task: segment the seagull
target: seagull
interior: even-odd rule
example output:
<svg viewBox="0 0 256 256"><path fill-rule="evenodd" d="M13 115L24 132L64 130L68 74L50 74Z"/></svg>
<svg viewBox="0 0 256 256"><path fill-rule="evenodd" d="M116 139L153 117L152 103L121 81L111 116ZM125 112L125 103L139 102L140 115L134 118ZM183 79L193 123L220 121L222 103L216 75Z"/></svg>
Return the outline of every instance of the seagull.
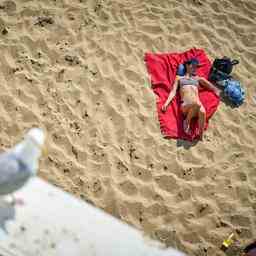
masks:
<svg viewBox="0 0 256 256"><path fill-rule="evenodd" d="M45 142L45 135L43 130L39 128L33 128L28 131L23 140L12 148L5 152L0 155L0 196L11 196L11 201L10 203L14 204L18 203L23 204L22 199L19 203L19 200L16 200L12 194L24 186L30 178L36 175L39 167L39 159L43 151L43 147Z"/></svg>

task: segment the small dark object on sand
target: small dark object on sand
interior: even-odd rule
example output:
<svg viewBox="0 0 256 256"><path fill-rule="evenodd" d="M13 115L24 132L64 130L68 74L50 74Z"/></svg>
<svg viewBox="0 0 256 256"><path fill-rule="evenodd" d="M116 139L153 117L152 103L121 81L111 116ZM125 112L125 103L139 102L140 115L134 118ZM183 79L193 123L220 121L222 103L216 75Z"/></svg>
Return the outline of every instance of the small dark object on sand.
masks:
<svg viewBox="0 0 256 256"><path fill-rule="evenodd" d="M1 35L5 35L8 34L8 30L5 28L4 28L1 33L3 34Z"/></svg>
<svg viewBox="0 0 256 256"><path fill-rule="evenodd" d="M53 24L54 22L53 18L49 17L39 17L38 16L37 21L34 25L38 25L42 27L43 27L48 24Z"/></svg>
<svg viewBox="0 0 256 256"><path fill-rule="evenodd" d="M193 0L194 3L199 5L203 5L204 4L200 1L202 0Z"/></svg>
<svg viewBox="0 0 256 256"><path fill-rule="evenodd" d="M65 60L71 64L79 64L80 62L78 57L76 56L66 55L65 58Z"/></svg>

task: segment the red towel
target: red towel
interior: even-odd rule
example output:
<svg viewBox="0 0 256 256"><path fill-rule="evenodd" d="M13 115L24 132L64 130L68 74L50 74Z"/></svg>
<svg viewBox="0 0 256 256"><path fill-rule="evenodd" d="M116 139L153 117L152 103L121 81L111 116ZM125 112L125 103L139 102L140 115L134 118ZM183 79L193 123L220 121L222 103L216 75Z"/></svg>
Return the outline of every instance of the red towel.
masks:
<svg viewBox="0 0 256 256"><path fill-rule="evenodd" d="M197 120L193 120L191 126L192 134L188 135L184 133L182 123L184 118L180 106L180 96L178 92L168 107L165 113L161 112L161 107L167 99L176 77L176 73L178 65L191 58L196 58L199 60L200 64L197 71L197 75L204 77L207 79L211 68L211 63L204 51L205 50L193 48L183 53L175 53L161 54L145 53L145 59L146 65L151 78L152 88L157 98L157 107L160 126L161 130L165 137L190 140L191 141L199 136L198 124ZM219 97L212 92L201 87L199 89L199 97L206 111L206 124L205 129L207 129L209 119L217 109L219 102Z"/></svg>

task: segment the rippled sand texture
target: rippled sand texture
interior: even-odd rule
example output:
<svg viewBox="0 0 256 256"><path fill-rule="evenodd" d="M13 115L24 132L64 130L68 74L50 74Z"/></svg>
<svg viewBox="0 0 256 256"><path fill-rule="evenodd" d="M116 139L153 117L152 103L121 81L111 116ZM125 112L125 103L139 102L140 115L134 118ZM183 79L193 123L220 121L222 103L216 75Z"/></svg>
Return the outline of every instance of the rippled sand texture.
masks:
<svg viewBox="0 0 256 256"><path fill-rule="evenodd" d="M243 1L239 0L200 1L184 0L175 1L157 0L73 1L55 0L38 0L1 1L0 10L0 65L0 103L1 123L0 144L5 148L15 143L25 129L38 124L47 129L49 136L49 156L42 160L40 176L85 200L89 201L162 241L169 246L174 246L193 255L222 255L218 248L225 237L232 231L238 233L240 241L248 242L256 233L256 153L256 102L252 100L256 92L256 2L252 0ZM204 141L192 146L163 139L160 133L156 112L155 99L150 86L143 58L146 51L160 52L183 51L195 46L204 48L211 58L225 55L240 59L241 64L235 68L234 76L241 80L246 89L247 97L245 104L236 110L223 102L211 122Z"/></svg>

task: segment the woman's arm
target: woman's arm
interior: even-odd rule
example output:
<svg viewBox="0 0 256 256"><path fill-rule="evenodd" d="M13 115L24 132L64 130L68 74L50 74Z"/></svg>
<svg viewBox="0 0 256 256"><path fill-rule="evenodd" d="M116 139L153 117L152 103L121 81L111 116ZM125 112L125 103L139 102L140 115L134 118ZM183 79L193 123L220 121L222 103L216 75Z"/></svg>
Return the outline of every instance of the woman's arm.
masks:
<svg viewBox="0 0 256 256"><path fill-rule="evenodd" d="M218 97L220 94L220 90L216 87L210 82L206 79L202 77L200 77L199 80L200 85L201 85L206 88L213 91Z"/></svg>
<svg viewBox="0 0 256 256"><path fill-rule="evenodd" d="M166 101L162 107L162 111L164 112L166 111L168 106L176 94L177 89L178 87L178 83L179 79L177 78L176 78L173 86L172 90L171 90L167 100Z"/></svg>

